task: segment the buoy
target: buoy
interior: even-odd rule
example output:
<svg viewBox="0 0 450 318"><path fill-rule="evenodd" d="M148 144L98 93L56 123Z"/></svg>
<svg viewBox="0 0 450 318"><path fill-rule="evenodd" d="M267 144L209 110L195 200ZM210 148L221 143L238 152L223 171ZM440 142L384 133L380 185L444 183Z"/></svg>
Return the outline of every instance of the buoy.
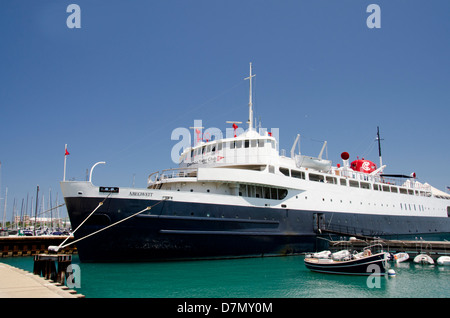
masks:
<svg viewBox="0 0 450 318"><path fill-rule="evenodd" d="M388 272L388 276L392 277L396 276L396 272L392 269L389 269Z"/></svg>

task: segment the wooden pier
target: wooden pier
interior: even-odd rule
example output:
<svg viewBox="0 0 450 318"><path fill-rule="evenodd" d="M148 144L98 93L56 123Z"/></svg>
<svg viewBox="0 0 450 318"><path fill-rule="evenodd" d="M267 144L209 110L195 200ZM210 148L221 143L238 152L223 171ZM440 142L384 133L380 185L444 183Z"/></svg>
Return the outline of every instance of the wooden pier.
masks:
<svg viewBox="0 0 450 318"><path fill-rule="evenodd" d="M413 256L420 254L427 254L434 258L436 258L442 255L450 255L450 242L446 241L435 241L413 240L391 240L379 239L373 240L351 239L349 240L333 241L329 241L329 247L330 251L334 251L338 250L347 249L363 250L366 247L372 245L381 245L384 251L392 253L405 252Z"/></svg>
<svg viewBox="0 0 450 318"><path fill-rule="evenodd" d="M68 236L2 236L0 239L0 257L34 256L35 255L48 253L48 247L52 245L57 246L63 242ZM76 254L77 250L76 246L70 245L59 252L66 254ZM68 244L75 239L72 235L67 242Z"/></svg>

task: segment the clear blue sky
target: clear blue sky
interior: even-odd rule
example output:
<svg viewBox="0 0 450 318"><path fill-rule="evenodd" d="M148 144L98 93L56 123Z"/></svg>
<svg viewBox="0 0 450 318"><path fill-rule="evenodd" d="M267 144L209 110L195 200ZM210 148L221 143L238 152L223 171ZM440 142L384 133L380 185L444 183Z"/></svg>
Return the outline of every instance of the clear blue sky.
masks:
<svg viewBox="0 0 450 318"><path fill-rule="evenodd" d="M67 179L84 180L87 170L97 161L106 161L107 165L96 167L93 178L94 184L108 186L131 186L135 175L135 187L145 187L148 174L175 166L170 157L171 148L178 142L170 139L174 128L193 126L194 119L202 119L204 127L217 127L225 131L227 120L247 121L248 85L248 63L253 61L255 77L254 88L255 115L261 119L263 127L280 129L280 147L289 150L297 133L302 135L302 153L317 155L321 147L319 140L328 140L328 158L339 164L341 151L348 151L353 159L362 155L379 164L375 141L376 127L380 126L382 137L383 163L387 164L386 173L416 173L421 182L427 182L443 190L450 185L449 115L450 109L450 1L350 0L295 1L277 0L170 0L96 1L74 0L1 0L0 5L0 131L1 197L8 186L8 216L11 215L14 197L20 210L21 199L35 197L37 184L47 203L50 190L54 201L57 194L62 201L59 183L63 176L64 145L68 143ZM66 7L73 2L81 7L81 29L68 29ZM373 2L381 7L381 29L368 29L366 7ZM4 201L0 201L0 210L2 214Z"/></svg>

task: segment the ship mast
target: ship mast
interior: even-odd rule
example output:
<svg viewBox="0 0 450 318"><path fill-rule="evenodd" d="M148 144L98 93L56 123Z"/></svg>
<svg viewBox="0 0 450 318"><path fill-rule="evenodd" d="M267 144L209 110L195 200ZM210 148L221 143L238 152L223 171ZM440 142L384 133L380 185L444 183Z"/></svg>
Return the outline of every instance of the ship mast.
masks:
<svg viewBox="0 0 450 318"><path fill-rule="evenodd" d="M249 121L248 119L249 126L249 130L250 132L253 128L253 118L252 99L252 77L256 76L254 75L252 75L252 64L250 61L250 73L249 77L245 78L245 80L249 79Z"/></svg>
<svg viewBox="0 0 450 318"><path fill-rule="evenodd" d="M381 146L381 140L383 139L380 139L379 126L377 126L377 135L378 147L379 153L380 167L382 167L382 163Z"/></svg>

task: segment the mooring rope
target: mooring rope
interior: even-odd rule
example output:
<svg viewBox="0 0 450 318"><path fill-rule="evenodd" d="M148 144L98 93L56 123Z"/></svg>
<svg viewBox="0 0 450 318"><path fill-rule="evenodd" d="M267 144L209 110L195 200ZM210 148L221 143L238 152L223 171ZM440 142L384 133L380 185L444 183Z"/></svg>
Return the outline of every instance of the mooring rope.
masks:
<svg viewBox="0 0 450 318"><path fill-rule="evenodd" d="M105 201L110 195L111 193L105 197L103 201L99 202L98 206L86 217L72 233L73 234L85 223L90 216L102 206ZM69 235L57 248L58 251L62 246L71 236Z"/></svg>
<svg viewBox="0 0 450 318"><path fill-rule="evenodd" d="M67 239L62 243L58 246L58 250L62 248L64 248L70 245L80 241L86 238L94 235L109 228L114 226L131 218L151 209L155 206L159 204L163 201L168 200L165 198L158 202L153 205L148 207L125 218L96 231L76 240L64 245L63 244ZM101 206L102 202L99 205L88 217L89 218L91 214L97 210L99 206ZM82 224L81 224L76 228L78 229ZM86 220L82 222L84 223L87 219L86 217Z"/></svg>

